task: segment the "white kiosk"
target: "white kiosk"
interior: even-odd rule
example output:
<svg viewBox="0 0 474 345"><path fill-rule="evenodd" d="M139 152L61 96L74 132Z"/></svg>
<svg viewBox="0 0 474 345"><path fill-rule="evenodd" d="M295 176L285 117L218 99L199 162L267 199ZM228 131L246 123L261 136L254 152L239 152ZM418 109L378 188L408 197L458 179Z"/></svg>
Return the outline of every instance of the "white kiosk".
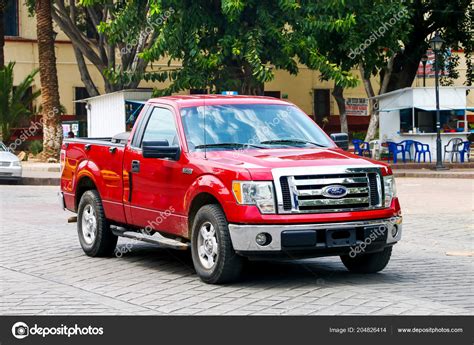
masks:
<svg viewBox="0 0 474 345"><path fill-rule="evenodd" d="M378 102L380 115L379 120L379 138L382 143L387 141L400 142L406 140L417 141L430 146L432 162L436 161L436 110L435 87L425 87L423 88L405 88L374 97ZM439 87L442 150L451 138L460 138L465 141L470 133L467 117L467 90L473 87Z"/></svg>
<svg viewBox="0 0 474 345"><path fill-rule="evenodd" d="M143 103L152 97L152 89L129 89L105 94L76 101L86 103L87 115L87 121L88 137L111 137L116 134L127 131L127 120L128 122L127 114L132 107L139 103Z"/></svg>

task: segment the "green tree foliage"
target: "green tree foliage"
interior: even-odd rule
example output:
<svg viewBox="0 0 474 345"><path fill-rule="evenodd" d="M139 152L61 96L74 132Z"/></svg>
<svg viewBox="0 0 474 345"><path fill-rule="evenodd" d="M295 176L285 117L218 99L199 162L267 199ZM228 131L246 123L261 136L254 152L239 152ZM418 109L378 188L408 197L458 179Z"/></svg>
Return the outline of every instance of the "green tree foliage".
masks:
<svg viewBox="0 0 474 345"><path fill-rule="evenodd" d="M100 31L106 33L112 42L133 43L144 29L148 26L157 32L154 43L139 56L152 64L150 69L144 74L129 73L119 68L109 68L109 78L118 81L138 79L162 82L167 80L171 82L170 86L158 93L167 94L190 88L202 89L209 86L212 91L229 90L237 90L243 94L262 94L263 84L273 79L275 69L282 69L294 74L298 74L298 63L302 63L312 68L320 70L326 75L345 86L354 86L358 80L326 58L320 51L319 42L313 37L307 36L297 28L305 27L317 29L322 32L343 31L351 30L355 23L353 15L336 16L327 11L328 6L338 8L342 13L344 6L344 0L308 1L311 6L311 15L305 10L302 1L290 0L152 0L127 2L122 11L116 15L114 19L101 24ZM94 0L82 0L83 4L90 5L98 2ZM167 66L160 66L155 63L167 59ZM183 65L178 67L172 65L179 62Z"/></svg>
<svg viewBox="0 0 474 345"><path fill-rule="evenodd" d="M140 25L143 21L143 13L147 13L149 9L146 5L142 7L143 1L92 1L86 2L90 6L82 6L77 0L52 0L51 15L54 21L72 42L72 46L82 81L90 96L97 96L99 91L91 76L90 70L87 66L89 62L95 67L102 77L106 93L129 88L134 88L138 86L139 80L123 84L120 80L110 80L107 76L107 70L120 66L121 70L131 74L142 74L146 67L147 62L137 56L154 41L155 30L137 31L137 27L143 28L147 26ZM98 30L102 22L113 21L118 14L124 15L123 20L129 19L127 13L136 10L133 17L136 21L126 21L127 29L136 34L134 40L125 44L120 39L112 42L106 34ZM35 5L38 0L25 0L31 15L35 15ZM123 9L128 6L127 12Z"/></svg>
<svg viewBox="0 0 474 345"><path fill-rule="evenodd" d="M354 24L350 30L322 30L318 27L303 25L296 28L304 36L316 41L319 47L320 53L339 66L344 71L348 72L353 69L357 69L359 65L364 65L364 70L369 71L368 79L371 74L378 74L386 68L387 62L400 48L401 43L410 27L408 23L409 16L405 4L399 1L375 0L369 3L364 0L352 0L346 2L343 8L328 6L325 10L331 17L343 17L349 14L354 18ZM344 85L339 79L334 79L333 95L338 106L341 124L341 131L349 133L345 110ZM321 14L319 9L313 5L313 1L307 1L302 4L309 22L319 14ZM326 80L333 79L331 75L322 72L321 79Z"/></svg>
<svg viewBox="0 0 474 345"><path fill-rule="evenodd" d="M40 95L40 91L29 93L28 91L32 84L35 76L38 72L38 69L32 72L22 81L15 87L13 83L14 77L14 69L15 63L11 62L2 69L0 69L0 122L2 137L3 141L8 142L11 136L11 129L18 125L23 118L33 115L29 107L32 101Z"/></svg>
<svg viewBox="0 0 474 345"><path fill-rule="evenodd" d="M387 88L387 92L411 86L416 75L420 59L429 47L429 40L438 30L446 42L446 47L456 50L463 49L467 65L466 76L466 84L471 85L474 78L474 62L473 58L474 46L474 3L470 0L412 0L406 2L409 15L409 29L406 36L402 41L404 48L399 50L394 60L392 73ZM453 59L448 62L450 78L458 78L455 69L459 67L459 60Z"/></svg>

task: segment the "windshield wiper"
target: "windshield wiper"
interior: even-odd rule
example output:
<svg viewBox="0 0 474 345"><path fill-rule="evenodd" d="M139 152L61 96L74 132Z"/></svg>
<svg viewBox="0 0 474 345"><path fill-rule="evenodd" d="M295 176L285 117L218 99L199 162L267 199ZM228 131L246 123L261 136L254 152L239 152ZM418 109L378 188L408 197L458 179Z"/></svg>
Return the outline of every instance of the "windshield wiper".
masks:
<svg viewBox="0 0 474 345"><path fill-rule="evenodd" d="M195 148L195 149L212 148L227 147L236 148L255 147L253 148L265 149L265 147L256 145L241 143L215 143L213 144L197 145Z"/></svg>
<svg viewBox="0 0 474 345"><path fill-rule="evenodd" d="M326 146L313 142L301 139L280 139L276 140L273 140L263 141L259 143L262 144L270 145L274 144L311 144L315 146L322 147L326 147Z"/></svg>

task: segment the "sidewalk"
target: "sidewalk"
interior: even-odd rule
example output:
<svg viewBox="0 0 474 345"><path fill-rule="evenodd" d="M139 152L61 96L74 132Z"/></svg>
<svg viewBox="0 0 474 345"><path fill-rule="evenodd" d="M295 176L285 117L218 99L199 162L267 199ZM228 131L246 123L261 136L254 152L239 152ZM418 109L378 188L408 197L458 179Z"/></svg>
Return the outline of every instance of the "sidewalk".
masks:
<svg viewBox="0 0 474 345"><path fill-rule="evenodd" d="M474 179L474 162L454 163L445 162L444 166L450 170L439 171L433 170L437 163L416 163L412 162L404 163L400 161L397 164L389 163L393 171L395 177L412 177L435 178L453 178Z"/></svg>
<svg viewBox="0 0 474 345"><path fill-rule="evenodd" d="M22 162L23 171L23 175L22 179L21 184L26 185L54 185L59 186L60 182L60 163L52 163L30 162Z"/></svg>
<svg viewBox="0 0 474 345"><path fill-rule="evenodd" d="M45 172L60 172L60 164L58 163L47 163L31 161L25 161L21 163L24 171Z"/></svg>
<svg viewBox="0 0 474 345"><path fill-rule="evenodd" d="M418 169L416 170L430 169L434 168L437 164L435 162L429 163L421 163L411 162L403 163L400 159L396 164L391 163L393 162L388 163L390 165L393 170L397 169L404 169L402 170L411 169ZM474 162L454 163L444 162L443 165L448 168L454 170L463 170L465 171L474 170ZM380 162L387 163L387 161L385 160Z"/></svg>
<svg viewBox="0 0 474 345"><path fill-rule="evenodd" d="M470 179L474 179L474 169L452 169L444 171L438 171L427 169L402 169L398 168L394 169L392 166L394 176L397 177L434 178L449 178Z"/></svg>

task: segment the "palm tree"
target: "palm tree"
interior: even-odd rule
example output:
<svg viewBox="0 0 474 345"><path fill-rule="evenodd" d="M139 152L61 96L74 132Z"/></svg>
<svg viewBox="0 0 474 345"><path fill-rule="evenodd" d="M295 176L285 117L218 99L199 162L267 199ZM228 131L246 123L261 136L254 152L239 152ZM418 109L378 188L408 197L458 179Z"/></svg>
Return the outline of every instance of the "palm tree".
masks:
<svg viewBox="0 0 474 345"><path fill-rule="evenodd" d="M18 85L15 88L13 84L14 75L13 71L15 64L11 62L1 70L0 68L0 122L2 138L3 141L8 142L11 135L11 128L14 127L20 123L22 119L31 115L32 113L29 106L33 100L37 98L40 94L39 90L33 93L29 93L28 91L31 86L38 71L37 69L33 71Z"/></svg>
<svg viewBox="0 0 474 345"><path fill-rule="evenodd" d="M41 86L43 115L43 159L46 160L53 158L58 159L63 136L60 118L60 101L58 87L58 82L56 64L52 18L51 11L51 0L37 0L35 3L35 10L37 22L37 31L39 58L39 66Z"/></svg>
<svg viewBox="0 0 474 345"><path fill-rule="evenodd" d="M4 11L7 4L7 0L0 0L0 68L1 70L4 66L5 62L4 53L5 38L4 19Z"/></svg>

